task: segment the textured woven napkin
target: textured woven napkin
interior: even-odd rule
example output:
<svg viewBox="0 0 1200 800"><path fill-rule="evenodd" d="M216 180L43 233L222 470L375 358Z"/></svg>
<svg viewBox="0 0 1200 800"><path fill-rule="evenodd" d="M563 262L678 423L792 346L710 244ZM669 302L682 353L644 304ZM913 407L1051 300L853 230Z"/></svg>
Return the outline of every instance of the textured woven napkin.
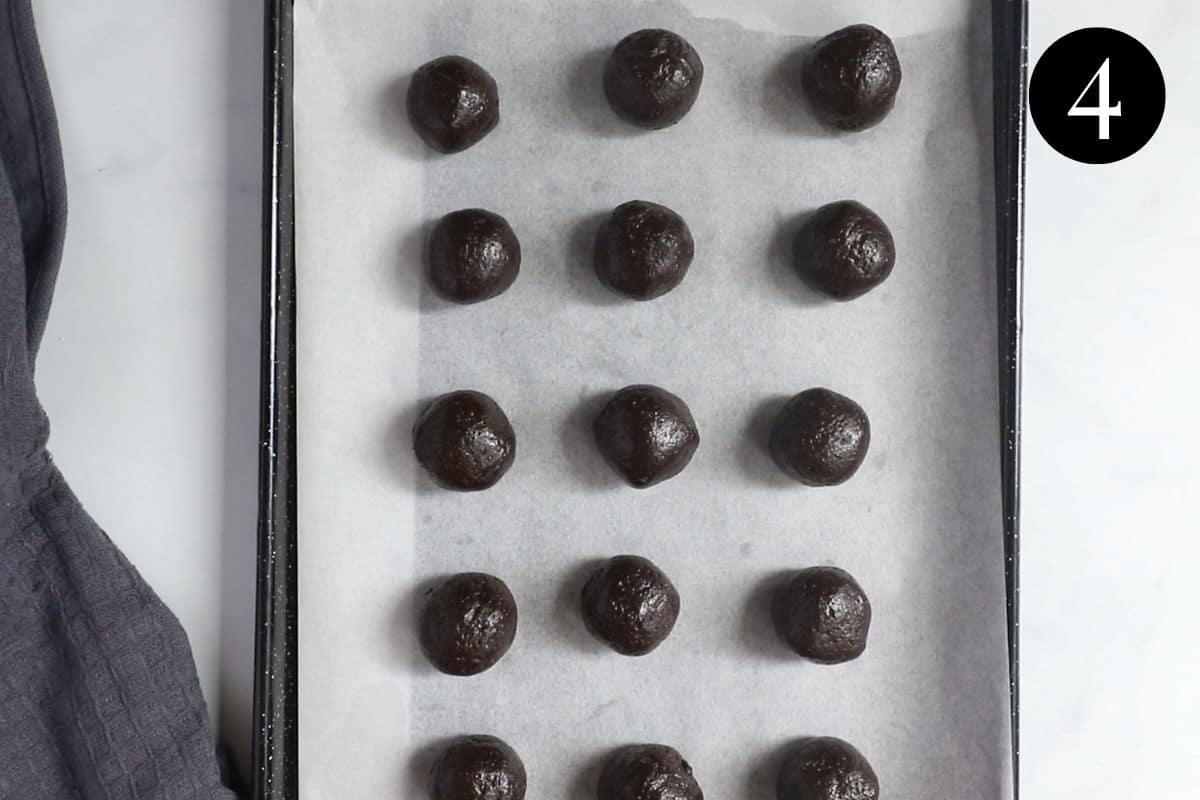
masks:
<svg viewBox="0 0 1200 800"><path fill-rule="evenodd" d="M220 782L207 715L188 642L180 624L79 504L45 450L49 424L34 392L33 365L45 323L62 249L65 214L65 184L55 118L34 31L29 0L0 0L0 405L0 800L233 798Z"/></svg>

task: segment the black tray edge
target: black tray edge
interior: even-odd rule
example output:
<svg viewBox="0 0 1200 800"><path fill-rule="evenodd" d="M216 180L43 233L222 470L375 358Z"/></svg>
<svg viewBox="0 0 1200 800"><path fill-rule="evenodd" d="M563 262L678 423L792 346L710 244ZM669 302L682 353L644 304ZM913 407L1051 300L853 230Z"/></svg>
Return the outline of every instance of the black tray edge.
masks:
<svg viewBox="0 0 1200 800"><path fill-rule="evenodd" d="M263 171L264 208L260 513L253 792L254 800L296 800L298 787L296 652L297 648L295 418L295 287L292 128L292 0L266 0L265 123ZM1020 398L1027 65L1027 0L992 0L998 296L1001 466L1012 739L1013 797L1019 795L1019 582Z"/></svg>
<svg viewBox="0 0 1200 800"><path fill-rule="evenodd" d="M295 374L295 290L292 125L292 0L266 0L263 168L263 233L261 355L259 524L252 796L257 800L292 800L298 796L298 741L296 529Z"/></svg>
<svg viewBox="0 0 1200 800"><path fill-rule="evenodd" d="M1027 0L993 0L993 44L997 250L1001 471L1008 643L1013 784L1013 800L1019 796L1019 635L1020 407L1025 164L1027 65L1028 59Z"/></svg>

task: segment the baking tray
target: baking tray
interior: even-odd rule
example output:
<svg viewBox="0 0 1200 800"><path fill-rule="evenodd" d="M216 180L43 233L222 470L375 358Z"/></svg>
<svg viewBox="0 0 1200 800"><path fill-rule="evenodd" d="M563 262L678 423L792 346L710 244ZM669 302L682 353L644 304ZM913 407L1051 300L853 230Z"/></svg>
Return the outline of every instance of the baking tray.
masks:
<svg viewBox="0 0 1200 800"><path fill-rule="evenodd" d="M290 800L298 796L297 580L295 403L296 399L294 213L292 138L292 0L266 0L264 108L263 286L259 561L258 580L253 796L265 800ZM993 0L993 74L997 258L999 425L1014 781L1014 797L1018 791L1019 626L1019 478L1021 295L1027 47L1026 0Z"/></svg>

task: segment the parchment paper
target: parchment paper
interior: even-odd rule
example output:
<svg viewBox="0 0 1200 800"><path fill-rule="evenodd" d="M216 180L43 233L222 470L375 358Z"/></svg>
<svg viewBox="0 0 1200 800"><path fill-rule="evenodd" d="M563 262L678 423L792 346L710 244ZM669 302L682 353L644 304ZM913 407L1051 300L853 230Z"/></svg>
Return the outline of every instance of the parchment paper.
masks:
<svg viewBox="0 0 1200 800"><path fill-rule="evenodd" d="M874 764L886 798L1000 799L1011 795L998 444L988 9L986 5L902 3L873 14L866 3L821 11L779 2L737 3L740 22L701 16L674 2L308 2L297 3L296 56L300 399L301 774L304 800L427 796L429 763L443 739L463 733L495 733L517 748L529 770L529 797L593 798L599 762L618 745L641 742L670 743L690 761L708 797L771 798L781 748L801 736L836 735L855 743ZM866 134L834 135L818 126L788 84L803 46L838 26L866 20L894 33L905 76L895 112ZM449 678L425 664L414 637L418 600L432 579L465 569L489 571L506 579L521 606L517 642L501 664L474 679ZM495 489L474 496L443 492L417 473L409 431L422 402L458 387L485 390L507 410L520 440L515 466ZM702 431L700 451L680 477L643 493L622 486L594 451L589 422L604 394L640 381L659 384L688 401ZM898 265L885 286L850 304L826 302L802 286L786 263L795 221L822 203L855 197L882 214L897 239ZM871 598L875 614L867 654L849 665L817 667L790 655L772 636L767 591L781 573L819 563L852 571ZM707 67L699 103L678 127L647 134L618 121L604 101L599 83L604 54L626 33L651 25L673 28L694 43ZM683 286L653 303L626 302L603 289L590 269L591 244L600 215L630 198L662 202L685 216L696 238L697 258ZM857 399L872 418L873 443L864 467L842 488L808 489L783 479L765 452L766 430L782 399L811 386L827 386ZM647 658L622 658L587 637L578 614L578 592L588 564L618 553L645 554L669 573L683 597L681 618L672 636ZM425 234L432 220L461 207L486 207L509 218L525 254L519 282L500 299L464 309L437 300L423 282ZM450 52L486 65L500 84L503 122L481 145L450 158L427 151L405 121L402 96L413 68Z"/></svg>

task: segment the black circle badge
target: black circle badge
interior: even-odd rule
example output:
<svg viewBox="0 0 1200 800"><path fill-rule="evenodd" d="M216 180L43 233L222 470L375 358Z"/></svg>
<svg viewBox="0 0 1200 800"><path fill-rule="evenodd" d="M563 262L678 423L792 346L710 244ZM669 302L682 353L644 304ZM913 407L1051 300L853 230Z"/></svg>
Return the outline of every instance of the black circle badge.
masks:
<svg viewBox="0 0 1200 800"><path fill-rule="evenodd" d="M1067 34L1052 44L1039 59L1032 74L1029 90L1030 113L1040 134L1056 151L1076 161L1093 164L1111 163L1126 158L1141 149L1151 138L1160 124L1165 109L1165 87L1162 73L1153 55L1137 40L1123 32L1106 28L1086 28Z"/></svg>

